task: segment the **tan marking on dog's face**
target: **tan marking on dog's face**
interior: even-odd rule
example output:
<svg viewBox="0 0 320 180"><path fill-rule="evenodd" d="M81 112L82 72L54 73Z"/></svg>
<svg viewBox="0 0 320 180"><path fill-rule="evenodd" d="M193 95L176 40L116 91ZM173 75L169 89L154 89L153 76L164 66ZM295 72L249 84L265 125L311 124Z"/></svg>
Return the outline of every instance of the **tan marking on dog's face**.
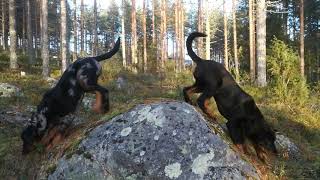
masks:
<svg viewBox="0 0 320 180"><path fill-rule="evenodd" d="M96 91L95 90L96 94L96 100L92 108L93 111L97 113L102 113L102 94L100 92Z"/></svg>

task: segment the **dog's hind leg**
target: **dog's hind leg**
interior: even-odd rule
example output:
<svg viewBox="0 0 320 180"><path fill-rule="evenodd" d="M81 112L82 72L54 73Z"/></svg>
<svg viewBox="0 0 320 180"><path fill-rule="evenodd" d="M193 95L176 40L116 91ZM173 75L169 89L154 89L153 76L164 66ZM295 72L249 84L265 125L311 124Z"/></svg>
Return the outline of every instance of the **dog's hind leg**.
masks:
<svg viewBox="0 0 320 180"><path fill-rule="evenodd" d="M241 124L241 120L237 120L233 119L234 120L229 120L226 124L231 138L233 142L239 150L243 153L247 154L248 152L247 148L245 144L245 136L244 136L242 128L240 122Z"/></svg>
<svg viewBox="0 0 320 180"><path fill-rule="evenodd" d="M183 88L183 95L186 102L192 105L194 105L192 101L191 100L191 95L194 93L199 93L200 91L196 84L193 85L188 87Z"/></svg>
<svg viewBox="0 0 320 180"><path fill-rule="evenodd" d="M198 105L203 112L205 113L211 118L215 119L215 115L209 110L209 101L212 96L207 93L204 92L204 93L200 95L200 96L197 100Z"/></svg>

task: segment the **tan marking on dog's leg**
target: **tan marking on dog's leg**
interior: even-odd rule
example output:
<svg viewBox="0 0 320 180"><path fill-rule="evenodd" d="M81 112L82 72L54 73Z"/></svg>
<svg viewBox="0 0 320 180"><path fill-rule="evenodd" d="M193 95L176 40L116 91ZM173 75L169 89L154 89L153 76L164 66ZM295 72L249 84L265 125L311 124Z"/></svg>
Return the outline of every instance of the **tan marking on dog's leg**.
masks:
<svg viewBox="0 0 320 180"><path fill-rule="evenodd" d="M245 144L237 144L235 145L240 152L244 154L249 155L247 147Z"/></svg>
<svg viewBox="0 0 320 180"><path fill-rule="evenodd" d="M103 112L102 109L102 94L100 92L96 91L95 90L96 94L96 100L92 108L93 111L97 113L101 113Z"/></svg>
<svg viewBox="0 0 320 180"><path fill-rule="evenodd" d="M196 87L194 87L186 91L187 96L189 100L192 105L195 105L194 101L193 103L191 98L193 96L191 95L195 93L194 92L196 89Z"/></svg>
<svg viewBox="0 0 320 180"><path fill-rule="evenodd" d="M48 131L48 135L47 133L41 140L41 144L44 144L42 145L47 146L58 132L58 128L56 127L52 127L54 128L50 128Z"/></svg>
<svg viewBox="0 0 320 180"><path fill-rule="evenodd" d="M204 105L205 109L205 113L211 118L215 120L216 120L215 115L215 114L210 111L209 106L209 101L210 99L209 98L205 100Z"/></svg>
<svg viewBox="0 0 320 180"><path fill-rule="evenodd" d="M263 148L258 145L254 145L254 148L259 159L265 163L267 163L268 157L268 156L265 150L263 149L265 148Z"/></svg>
<svg viewBox="0 0 320 180"><path fill-rule="evenodd" d="M50 150L50 149L59 143L60 143L63 138L62 134L59 132L52 138L52 139L49 145L46 146L46 151Z"/></svg>

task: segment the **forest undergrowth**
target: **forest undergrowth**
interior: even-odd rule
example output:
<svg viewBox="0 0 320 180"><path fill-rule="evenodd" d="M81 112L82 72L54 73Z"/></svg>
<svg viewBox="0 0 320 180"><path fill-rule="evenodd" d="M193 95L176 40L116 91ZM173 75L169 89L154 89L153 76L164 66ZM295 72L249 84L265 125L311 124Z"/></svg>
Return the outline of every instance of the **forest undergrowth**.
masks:
<svg viewBox="0 0 320 180"><path fill-rule="evenodd" d="M265 88L259 88L251 84L245 80L246 75L244 73L240 85L253 97L267 120L276 130L290 138L301 150L301 159L291 159L280 154L273 163L268 175L269 179L285 179L308 178L316 179L320 177L320 85L308 85L302 80L293 79L292 84L288 83L286 87L277 87L279 82L274 83L275 79ZM80 109L78 115L89 120L79 126L75 131L75 136L68 138L62 149L64 153L69 153L74 151L81 140L85 135L84 131L119 114L128 110L138 104L170 100L183 100L182 93L182 88L191 85L194 81L192 75L191 68L179 73L174 73L174 64L170 62L167 63L165 73L143 73L135 74L127 70L124 70L119 59L115 58L114 59L103 63L103 73L98 82L109 89L110 95L111 110L107 113L103 115L97 115L91 112ZM40 146L37 151L26 157L21 157L21 144L20 135L22 127L2 121L0 121L0 177L29 179L34 178L37 171L41 168L42 162L46 163L49 156L61 155L61 147L50 153L45 153ZM19 70L13 71L7 69L8 61L3 56L5 55L0 55L0 82L13 84L20 88L23 93L21 97L0 98L0 109L1 113L7 111L18 111L31 115L25 110L29 107L35 107L41 99L42 95L49 87L47 81L41 78L41 66L37 65L29 66L24 64L22 58ZM215 106L213 98L210 105L218 118L219 123L225 123L224 117L220 116ZM51 76L58 78L59 74L57 68L53 68ZM123 87L119 88L118 78L124 80ZM285 95L278 89L287 88L286 92L291 93ZM56 166L52 163L47 170L50 172ZM25 71L27 76L21 76L21 71ZM279 76L276 73L270 76ZM281 81L284 79L276 79L276 81ZM268 67L278 68L271 65Z"/></svg>

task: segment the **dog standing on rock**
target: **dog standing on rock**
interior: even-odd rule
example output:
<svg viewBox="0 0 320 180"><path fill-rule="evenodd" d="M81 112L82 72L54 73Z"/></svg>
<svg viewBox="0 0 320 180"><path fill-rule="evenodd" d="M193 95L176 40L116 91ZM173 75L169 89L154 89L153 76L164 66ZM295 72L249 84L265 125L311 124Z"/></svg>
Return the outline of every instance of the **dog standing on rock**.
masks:
<svg viewBox="0 0 320 180"><path fill-rule="evenodd" d="M59 124L59 118L67 115L75 111L85 92L94 92L96 95L96 100L93 106L93 110L98 113L103 113L109 111L109 99L108 90L97 83L98 79L102 72L102 68L99 62L103 60L111 58L120 48L120 39L119 37L113 49L107 53L94 57L90 57L78 60L71 64L62 75L55 87L45 93L41 102L37 107L37 111L32 114L30 125L22 132L21 137L23 141L23 148L22 153L25 154L29 153L34 147L34 142L40 140L44 135L47 129L52 128L58 124Z"/></svg>
<svg viewBox="0 0 320 180"><path fill-rule="evenodd" d="M192 42L197 37L206 37L205 33L193 32L188 37L186 42L187 52L196 65L196 67L193 74L195 79L195 83L192 86L186 87L183 90L185 101L192 104L190 97L192 93L201 93L200 97L197 100L198 106L208 115L213 118L213 116L208 109L208 104L211 97L214 97L219 112L228 120L227 127L231 138L234 143L242 152L247 153L247 149L245 145L245 138L248 138L253 144L259 158L264 161L267 159L267 150L276 154L277 152L274 142L275 142L275 133L264 119L262 114L256 105L252 97L241 89L230 74L224 67L222 64L214 61L204 60L196 55L192 48Z"/></svg>

